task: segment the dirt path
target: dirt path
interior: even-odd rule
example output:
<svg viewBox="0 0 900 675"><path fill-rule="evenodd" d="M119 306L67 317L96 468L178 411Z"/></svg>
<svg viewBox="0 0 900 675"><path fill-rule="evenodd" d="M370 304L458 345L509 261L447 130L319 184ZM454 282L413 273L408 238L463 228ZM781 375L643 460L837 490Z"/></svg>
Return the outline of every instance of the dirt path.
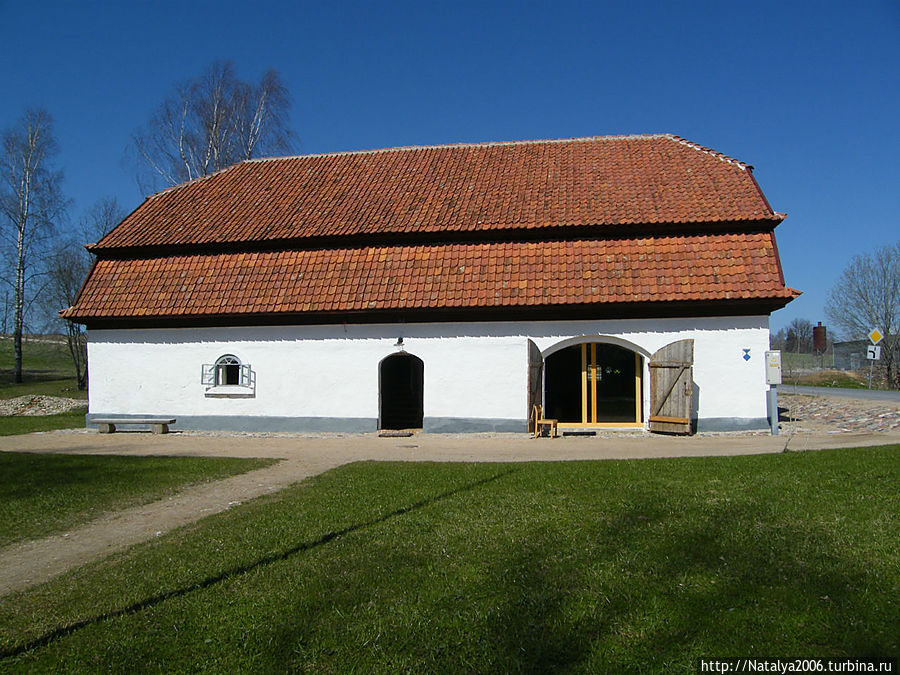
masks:
<svg viewBox="0 0 900 675"><path fill-rule="evenodd" d="M188 488L174 496L147 505L113 513L65 533L0 549L0 596L44 582L64 572L258 496L274 492L311 476L350 462L364 460L427 461L522 461L646 458L774 453L783 451L787 442L795 450L900 443L900 433L833 433L808 431L774 437L763 434L703 434L690 438L637 435L532 440L523 435L424 435L407 438L379 438L373 435L324 435L320 436L262 435L213 435L171 434L166 436L132 433L103 435L81 430L3 437L1 450L49 453L269 457L284 459L276 465L216 482Z"/></svg>
<svg viewBox="0 0 900 675"><path fill-rule="evenodd" d="M205 517L226 510L230 507L262 495L274 492L311 475L332 467L327 464L315 465L289 460L269 467L222 480L187 488L175 495L152 503L115 512L63 533L36 540L14 544L0 550L0 596L46 581L69 570Z"/></svg>

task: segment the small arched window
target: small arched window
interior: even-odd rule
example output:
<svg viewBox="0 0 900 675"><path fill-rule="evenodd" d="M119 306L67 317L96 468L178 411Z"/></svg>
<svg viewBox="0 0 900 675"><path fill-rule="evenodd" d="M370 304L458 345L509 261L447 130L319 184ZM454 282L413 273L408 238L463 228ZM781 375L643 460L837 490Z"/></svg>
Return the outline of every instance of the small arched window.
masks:
<svg viewBox="0 0 900 675"><path fill-rule="evenodd" d="M241 378L241 361L235 356L230 354L226 354L217 359L215 366L215 386L226 385L239 385Z"/></svg>
<svg viewBox="0 0 900 675"><path fill-rule="evenodd" d="M255 387L255 377L250 365L242 363L238 357L232 354L225 354L216 359L215 363L203 364L201 381L203 385L211 388L216 387L240 387L251 388Z"/></svg>

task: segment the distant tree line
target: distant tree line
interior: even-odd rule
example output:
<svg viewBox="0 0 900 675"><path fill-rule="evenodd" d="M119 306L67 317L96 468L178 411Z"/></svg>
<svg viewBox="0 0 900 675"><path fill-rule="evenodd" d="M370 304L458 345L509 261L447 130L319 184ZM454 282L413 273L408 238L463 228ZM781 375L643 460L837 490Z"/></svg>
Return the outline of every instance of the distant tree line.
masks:
<svg viewBox="0 0 900 675"><path fill-rule="evenodd" d="M788 326L772 333L770 339L771 348L791 353L813 354L814 350L813 334L813 323L805 318L795 318Z"/></svg>
<svg viewBox="0 0 900 675"><path fill-rule="evenodd" d="M72 305L93 261L82 245L98 241L124 218L127 211L113 198L104 196L73 219L73 202L63 193L63 173L57 164L59 149L50 114L42 107L29 108L0 132L0 329L3 334L12 334L14 359L13 380L23 382L23 336L29 333L60 332L65 333L79 387L87 387L86 336L82 326L59 319L58 311ZM140 189L145 192L176 184L216 171L242 160L269 154L284 154L294 149L295 137L289 125L290 94L276 71L268 70L257 84L240 80L231 61L216 61L197 77L176 85L144 125L133 133L126 156Z"/></svg>

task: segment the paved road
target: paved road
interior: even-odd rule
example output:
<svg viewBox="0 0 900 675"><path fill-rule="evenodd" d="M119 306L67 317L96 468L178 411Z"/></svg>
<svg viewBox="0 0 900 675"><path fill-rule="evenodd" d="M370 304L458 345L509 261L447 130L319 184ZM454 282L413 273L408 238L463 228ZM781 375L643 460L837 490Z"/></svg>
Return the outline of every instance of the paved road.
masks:
<svg viewBox="0 0 900 675"><path fill-rule="evenodd" d="M847 389L823 387L815 387L783 384L778 387L779 394L799 394L836 397L860 400L870 400L900 402L900 391L890 391L859 389Z"/></svg>

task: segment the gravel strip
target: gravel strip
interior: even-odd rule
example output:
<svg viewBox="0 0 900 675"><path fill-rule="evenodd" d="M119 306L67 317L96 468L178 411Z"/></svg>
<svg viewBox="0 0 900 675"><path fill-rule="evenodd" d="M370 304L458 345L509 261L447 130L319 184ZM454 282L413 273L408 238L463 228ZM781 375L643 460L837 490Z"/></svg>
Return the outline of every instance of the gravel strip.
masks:
<svg viewBox="0 0 900 675"><path fill-rule="evenodd" d="M888 432L900 430L900 404L886 401L866 401L824 396L798 395L786 395L780 394L778 398L782 430L789 431L809 430L835 433L848 432Z"/></svg>
<svg viewBox="0 0 900 675"><path fill-rule="evenodd" d="M67 412L87 406L87 401L77 399L40 395L23 395L15 398L0 400L0 416L38 416L53 415Z"/></svg>
<svg viewBox="0 0 900 675"><path fill-rule="evenodd" d="M900 403L885 401L865 401L817 395L779 394L779 401L781 426L783 430L809 430L839 432L888 432L900 430ZM0 401L0 416L35 416L59 414L85 407L88 401L69 398L40 395L26 395ZM288 436L318 438L353 437L357 434L326 433L231 432L186 431L181 433L202 436L240 436L257 438ZM613 438L625 435L642 435L646 432L598 432L596 436ZM467 437L503 437L508 435L487 433L483 434L466 434ZM768 432L742 432L741 435L756 435Z"/></svg>

